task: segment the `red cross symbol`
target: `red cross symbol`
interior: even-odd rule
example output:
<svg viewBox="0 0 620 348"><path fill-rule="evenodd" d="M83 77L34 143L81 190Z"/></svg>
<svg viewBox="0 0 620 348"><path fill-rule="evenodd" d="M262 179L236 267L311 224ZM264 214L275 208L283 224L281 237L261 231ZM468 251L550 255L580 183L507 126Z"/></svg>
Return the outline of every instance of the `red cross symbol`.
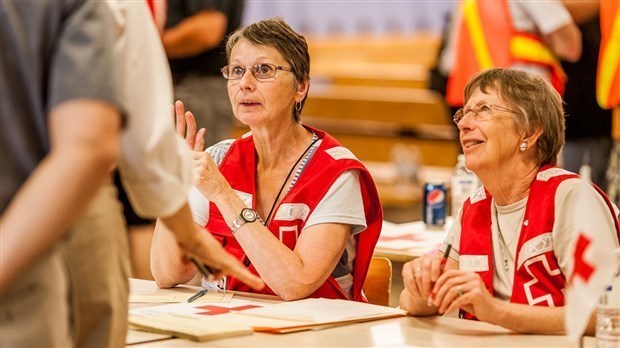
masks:
<svg viewBox="0 0 620 348"><path fill-rule="evenodd" d="M580 231L578 240L577 241L574 254L574 258L575 262L574 266L574 270L569 281L572 285L573 280L576 276L581 277L587 283L594 270L594 268L584 260L584 255L585 251L589 246L591 244L591 240Z"/></svg>
<svg viewBox="0 0 620 348"><path fill-rule="evenodd" d="M211 305L208 305L204 306L200 306L195 308L207 310L204 312L200 312L196 314L203 315L215 315L228 313L232 311L241 311L253 308L260 308L260 306L253 305L249 305L227 308L229 307L223 307Z"/></svg>

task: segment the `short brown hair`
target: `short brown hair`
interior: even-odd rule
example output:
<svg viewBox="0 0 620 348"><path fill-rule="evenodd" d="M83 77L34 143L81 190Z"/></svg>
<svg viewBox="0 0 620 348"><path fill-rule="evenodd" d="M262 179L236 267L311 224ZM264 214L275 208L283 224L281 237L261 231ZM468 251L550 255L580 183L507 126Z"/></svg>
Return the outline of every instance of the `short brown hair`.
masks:
<svg viewBox="0 0 620 348"><path fill-rule="evenodd" d="M296 32L280 17L276 17L256 22L238 29L230 35L227 41L226 49L227 59L230 60L231 51L236 44L242 39L248 40L251 44L273 47L279 52L290 65L296 81L296 86L305 81L309 82L310 66L310 57L307 43L304 37ZM301 102L301 107L298 111L294 106L292 112L293 117L296 122L300 122L301 114L308 93Z"/></svg>
<svg viewBox="0 0 620 348"><path fill-rule="evenodd" d="M530 134L536 129L542 129L542 133L537 142L537 149L536 158L539 164L556 164L558 155L565 141L565 120L561 96L557 92L546 79L526 72L514 69L494 68L479 73L472 78L465 87L464 95L466 104L477 87L484 93L489 88L497 92L500 97L510 104L510 107L519 111L519 115L516 119L516 125Z"/></svg>

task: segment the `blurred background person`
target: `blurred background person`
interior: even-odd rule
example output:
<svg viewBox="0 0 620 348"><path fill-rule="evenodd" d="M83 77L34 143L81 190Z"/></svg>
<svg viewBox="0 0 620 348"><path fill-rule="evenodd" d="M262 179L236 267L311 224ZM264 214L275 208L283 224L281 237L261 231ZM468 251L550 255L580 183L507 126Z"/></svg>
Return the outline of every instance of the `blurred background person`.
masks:
<svg viewBox="0 0 620 348"><path fill-rule="evenodd" d="M600 7L601 29L602 34L597 75L597 99L601 107L612 110L612 135L614 139L614 144L611 153L609 166L607 175L608 183L608 191L611 198L618 205L620 205L620 67L620 62L617 53L615 44L620 40L617 24L620 19L620 3L617 1L600 1Z"/></svg>
<svg viewBox="0 0 620 348"><path fill-rule="evenodd" d="M202 152L201 129L198 133L191 113L184 115L182 104L177 103L177 129L185 133L185 115L188 121L186 139L196 151L194 155L196 170L199 174L190 196L195 222L218 237L224 247L264 280L267 286L262 292L290 300L308 297L324 297L365 301L361 290L381 227L382 211L374 182L366 169L353 154L325 132L304 125L301 121L301 114L309 88L310 59L306 40L277 18L257 22L242 28L231 35L227 44L228 64L220 70L227 81L229 97L236 119L250 127L251 132L236 140L223 141ZM166 230L157 225L153 242L152 270L159 287L169 287L189 281L197 271L181 263L179 251ZM230 278L220 288L244 291L253 291L236 279ZM211 288L217 284L202 283Z"/></svg>
<svg viewBox="0 0 620 348"><path fill-rule="evenodd" d="M134 201L146 215L158 216L171 229L184 252L260 287L261 281L252 276L208 234L199 233L193 224L186 199L191 173L189 154L170 126L168 112L142 115L134 111L148 112L161 106L147 103L157 99L151 93L157 88L164 104L172 102L172 91L164 53L144 2L82 1L74 3L38 2L1 2L0 7L2 46L1 60L2 132L0 151L2 159L1 267L0 342L2 346L78 345L101 346L121 346L125 344L129 269L127 238L109 171L119 162ZM146 52L152 53L146 65L139 57ZM153 82L146 88L136 90L136 83ZM137 125L145 121L145 129Z"/></svg>
<svg viewBox="0 0 620 348"><path fill-rule="evenodd" d="M400 305L412 315L428 315L443 314L459 309L464 317L496 324L520 333L561 334L564 330L564 292L573 254L573 220L583 221L594 231L618 245L620 230L618 215L603 192L587 184L574 173L555 167L557 156L564 142L564 117L561 97L544 78L513 69L491 69L476 75L466 87L464 94L465 108L455 114L467 167L477 175L484 185L464 203L441 250L446 250L448 244L452 246L445 270L440 270L441 252L429 254L405 264L403 271L405 289L401 294ZM581 205L585 199L590 211L577 210L578 199ZM595 318L591 317L587 333L593 334ZM429 305L431 293L434 297Z"/></svg>
<svg viewBox="0 0 620 348"><path fill-rule="evenodd" d="M557 57L572 62L579 58L582 50L579 30L571 18L570 14L559 0L538 2L503 0L499 1L487 1L467 0L460 2L460 6L456 7L457 13L453 17L455 21L452 37L448 39L448 46L440 60L440 70L449 75L446 98L449 105L453 107L460 107L464 105L462 92L465 86L475 73L493 67L514 68L538 74L549 79L557 90L562 94L565 78Z"/></svg>
<svg viewBox="0 0 620 348"><path fill-rule="evenodd" d="M219 69L226 64L225 47L225 37L240 26L244 4L244 0L177 0L168 2L168 14L163 39L164 48L169 59L173 77L175 98L183 101L187 107L196 114L198 126L207 128L205 144L209 146L230 137L232 128L233 116L230 104L227 99L226 84L222 78Z"/></svg>
<svg viewBox="0 0 620 348"><path fill-rule="evenodd" d="M578 25L580 30L583 50L580 59L575 62L562 61L562 65L567 77L564 95L566 118L566 142L562 151L562 166L569 171L579 173L581 165L589 165L591 181L605 191L607 190L606 174L612 145L611 130L612 121L611 110L606 110L597 105L596 94L596 80L601 34L599 12L599 1L563 0L565 5Z"/></svg>

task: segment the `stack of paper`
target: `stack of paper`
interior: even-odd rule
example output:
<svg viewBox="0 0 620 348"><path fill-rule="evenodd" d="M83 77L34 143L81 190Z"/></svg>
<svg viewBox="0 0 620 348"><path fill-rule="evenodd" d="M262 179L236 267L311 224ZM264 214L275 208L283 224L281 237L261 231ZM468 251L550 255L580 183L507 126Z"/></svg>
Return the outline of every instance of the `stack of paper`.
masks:
<svg viewBox="0 0 620 348"><path fill-rule="evenodd" d="M130 311L129 320L131 324L137 325L144 329L153 328L159 332L164 332L196 340L223 337L222 335L241 334L247 333L242 328L251 328L255 331L279 333L316 329L334 326L406 315L405 311L393 308L343 300L317 299L308 299L274 304L237 299L233 299L228 303L209 305L197 303L182 303L142 308Z"/></svg>
<svg viewBox="0 0 620 348"><path fill-rule="evenodd" d="M158 315L145 315L131 314L129 322L132 329L142 330L152 332L170 335L197 341L205 341L220 338L253 334L252 328L234 323L224 323L212 318L204 318L198 319L170 314Z"/></svg>

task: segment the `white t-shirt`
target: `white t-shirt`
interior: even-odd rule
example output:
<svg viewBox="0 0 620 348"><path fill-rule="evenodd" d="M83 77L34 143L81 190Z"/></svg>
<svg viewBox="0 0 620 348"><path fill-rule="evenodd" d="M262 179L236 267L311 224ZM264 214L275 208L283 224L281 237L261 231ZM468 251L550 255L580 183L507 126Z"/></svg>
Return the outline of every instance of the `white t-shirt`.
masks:
<svg viewBox="0 0 620 348"><path fill-rule="evenodd" d="M577 210L578 191L584 180L573 178L564 181L558 185L554 201L555 209L555 220L552 232L553 248L561 270L565 276L572 273L572 232L573 220L578 219L586 222L591 226L591 230L610 234L615 236L615 225L606 203L600 195L592 186L588 184L588 196L579 198L588 200L593 209L588 212ZM492 215L493 275L494 296L504 300L509 300L514 282L514 263L518 240L528 199L527 198L505 206L497 206L494 200L491 206ZM455 219L451 230L440 249L445 250L446 244L452 241L451 258L458 262L461 231L461 211L459 211L459 218ZM504 240L509 250L508 261L508 272L504 269L497 225L498 218ZM618 246L617 238L613 238ZM617 208L614 214L618 215ZM582 213L579 217L574 215Z"/></svg>
<svg viewBox="0 0 620 348"><path fill-rule="evenodd" d="M192 170L191 152L181 137L176 134L172 119L171 106L173 102L172 81L169 65L159 35L145 1L133 2L106 0L114 16L116 27L110 29L117 33L115 52L115 73L119 75L119 81L123 81L123 101L127 123L121 137L121 151L119 161L120 174L127 193L136 212L142 216L151 218L171 216L185 203L191 182Z"/></svg>
<svg viewBox="0 0 620 348"><path fill-rule="evenodd" d="M348 274L336 277L337 281L346 294L350 294L353 281L351 274L356 253L356 240L354 236L367 228L360 185L359 172L355 170L346 170L334 182L311 214L307 219L304 229L322 223L338 223L351 225L351 235L346 245L347 261L338 267L345 268L337 272ZM209 202L195 186L191 187L188 199L192 212L194 221L203 227L208 223L209 213ZM213 157L215 163L219 166L234 140L225 140L205 150ZM246 205L251 208L251 197L240 196ZM322 140L318 140L312 148L317 149ZM311 157L314 153L314 149L307 154ZM310 159L308 156L306 161L302 161L302 165Z"/></svg>

